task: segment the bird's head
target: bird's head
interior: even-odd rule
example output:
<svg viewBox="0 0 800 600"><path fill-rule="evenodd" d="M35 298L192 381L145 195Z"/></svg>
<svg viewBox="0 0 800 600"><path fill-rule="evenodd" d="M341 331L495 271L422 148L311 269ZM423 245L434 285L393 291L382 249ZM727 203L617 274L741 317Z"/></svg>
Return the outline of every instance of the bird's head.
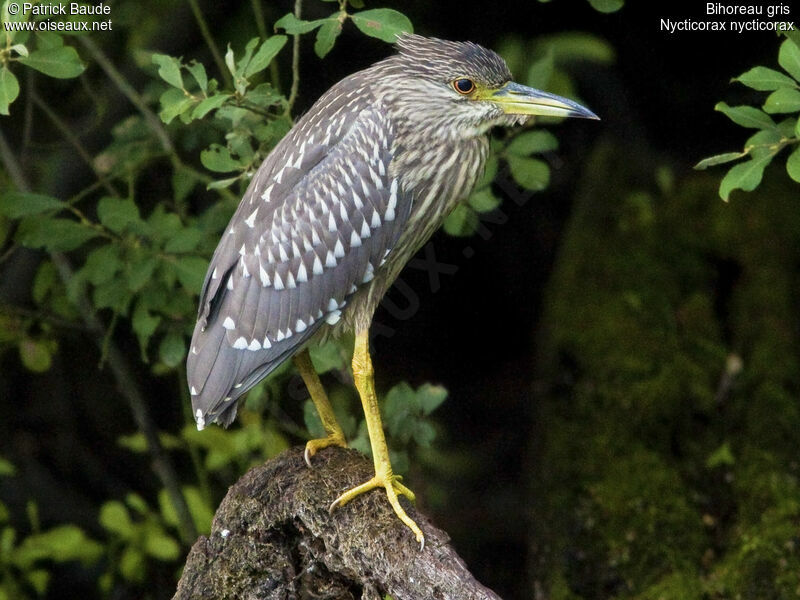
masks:
<svg viewBox="0 0 800 600"><path fill-rule="evenodd" d="M398 38L398 54L374 65L380 76L378 88L397 118L414 124L433 134L437 133L460 138L481 135L495 125L511 125L523 122L533 115L598 119L594 113L571 100L513 82L511 74L504 60L497 53L470 42L454 42L405 33Z"/></svg>

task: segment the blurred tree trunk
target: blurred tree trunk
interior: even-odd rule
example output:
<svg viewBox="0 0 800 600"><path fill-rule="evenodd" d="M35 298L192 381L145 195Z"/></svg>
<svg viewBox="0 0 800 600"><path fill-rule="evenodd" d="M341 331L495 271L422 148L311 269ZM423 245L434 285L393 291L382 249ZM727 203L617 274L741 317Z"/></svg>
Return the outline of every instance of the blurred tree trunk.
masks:
<svg viewBox="0 0 800 600"><path fill-rule="evenodd" d="M535 598L613 598L790 597L799 588L800 558L796 550L800 500L796 451L800 444L799 302L800 214L796 185L775 168L757 193L735 194L728 205L718 199L716 174L693 174L675 186L668 173L645 163L641 152L603 144L589 161L549 288L538 349L533 448L529 458L530 558Z"/></svg>

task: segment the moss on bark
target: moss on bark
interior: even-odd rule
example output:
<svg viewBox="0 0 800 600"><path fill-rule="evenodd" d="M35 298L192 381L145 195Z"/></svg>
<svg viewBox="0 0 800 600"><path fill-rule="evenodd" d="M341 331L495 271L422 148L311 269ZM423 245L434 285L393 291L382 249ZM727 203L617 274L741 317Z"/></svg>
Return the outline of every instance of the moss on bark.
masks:
<svg viewBox="0 0 800 600"><path fill-rule="evenodd" d="M730 205L718 201L715 178L692 174L675 189L662 189L636 175L642 171L628 151L606 145L591 160L549 289L545 319L548 329L540 339L535 448L532 458L532 563L539 595L555 599L598 598L676 599L699 598L797 598L800 593L800 459L800 356L798 306L800 295L800 202L797 185L770 176L757 194L735 195Z"/></svg>

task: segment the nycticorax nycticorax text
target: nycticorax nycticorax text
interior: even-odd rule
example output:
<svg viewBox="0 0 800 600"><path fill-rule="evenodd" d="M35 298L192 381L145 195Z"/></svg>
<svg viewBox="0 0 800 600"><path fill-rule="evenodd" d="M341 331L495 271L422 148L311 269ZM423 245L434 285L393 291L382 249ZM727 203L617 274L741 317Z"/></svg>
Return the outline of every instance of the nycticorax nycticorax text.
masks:
<svg viewBox="0 0 800 600"><path fill-rule="evenodd" d="M398 503L398 493L413 499L413 494L393 474L379 412L368 345L368 331L375 308L407 261L441 224L445 216L468 195L481 173L489 150L487 133L492 126L522 124L531 114L596 118L592 112L569 100L514 83L506 64L497 54L474 44L403 35L397 40L398 53L338 82L314 104L260 165L213 255L201 294L198 319L188 355L188 382L198 429L214 421L226 426L235 418L237 399L284 361L293 357L324 425L328 437L307 442L306 461L325 446L347 444L305 348L328 335L354 332L353 377L364 408L376 474L362 485L343 493L331 507L338 506L373 488L383 487L395 512L423 544L424 534Z"/></svg>

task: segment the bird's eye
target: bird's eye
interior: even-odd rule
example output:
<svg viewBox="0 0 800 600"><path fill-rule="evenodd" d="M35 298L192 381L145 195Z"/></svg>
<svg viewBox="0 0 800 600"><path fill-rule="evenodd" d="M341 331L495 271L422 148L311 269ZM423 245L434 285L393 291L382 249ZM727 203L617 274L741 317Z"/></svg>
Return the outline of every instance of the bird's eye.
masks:
<svg viewBox="0 0 800 600"><path fill-rule="evenodd" d="M453 87L457 92L461 94L466 95L470 93L475 90L475 85L473 81L469 79L465 78L461 78L453 81L452 83Z"/></svg>

